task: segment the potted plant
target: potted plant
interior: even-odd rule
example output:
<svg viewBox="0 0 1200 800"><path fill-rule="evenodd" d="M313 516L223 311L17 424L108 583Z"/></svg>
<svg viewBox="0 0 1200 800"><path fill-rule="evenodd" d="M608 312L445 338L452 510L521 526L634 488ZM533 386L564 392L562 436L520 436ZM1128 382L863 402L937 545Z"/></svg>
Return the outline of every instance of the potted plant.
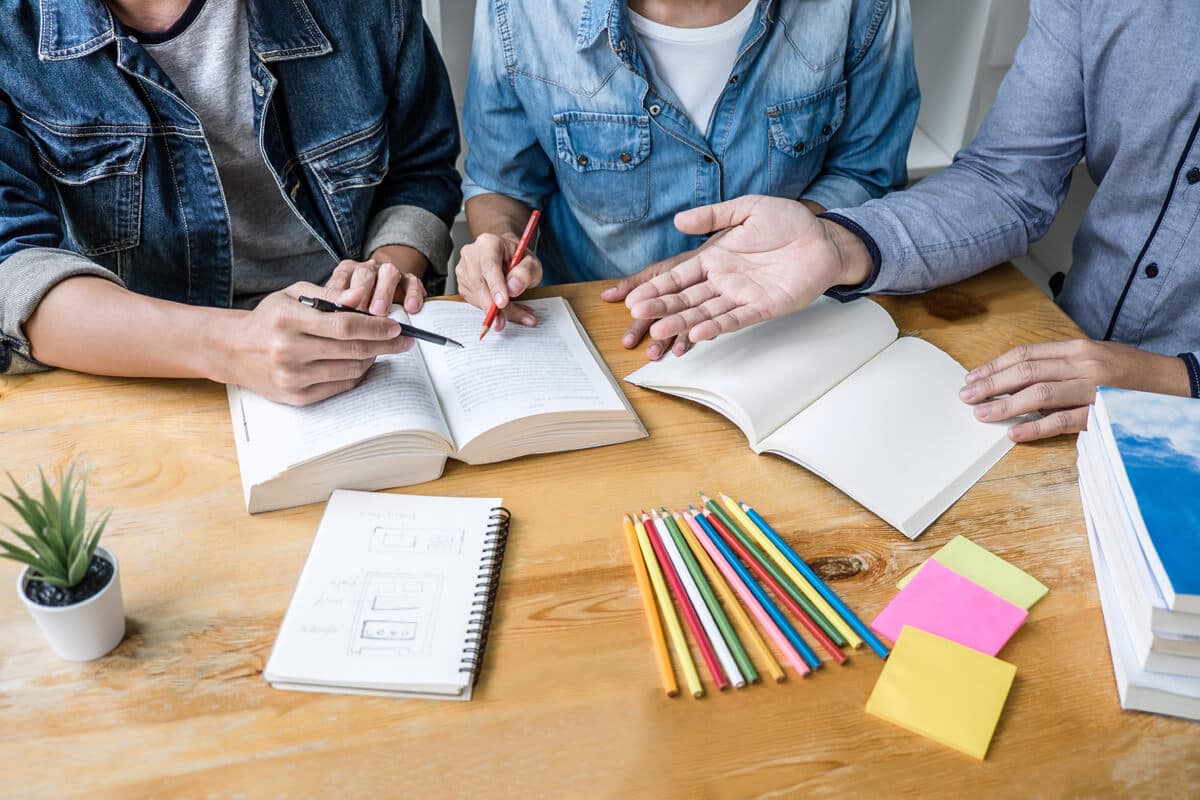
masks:
<svg viewBox="0 0 1200 800"><path fill-rule="evenodd" d="M110 514L106 511L88 525L86 518L86 481L76 477L74 465L65 473L59 473L57 492L52 488L39 468L42 497L35 499L10 477L16 496L0 495L16 511L27 528L27 533L5 525L26 547L0 539L0 555L26 565L17 579L17 591L55 653L66 660L83 661L99 658L114 649L125 635L125 619L116 557L98 544Z"/></svg>

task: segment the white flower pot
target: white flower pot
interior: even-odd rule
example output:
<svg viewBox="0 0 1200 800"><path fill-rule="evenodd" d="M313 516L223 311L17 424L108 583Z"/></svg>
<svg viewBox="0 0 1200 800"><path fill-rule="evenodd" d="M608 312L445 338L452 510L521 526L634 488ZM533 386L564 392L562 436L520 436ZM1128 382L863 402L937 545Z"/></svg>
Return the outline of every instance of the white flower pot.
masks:
<svg viewBox="0 0 1200 800"><path fill-rule="evenodd" d="M17 581L17 592L55 653L64 660L85 661L96 659L112 651L123 639L125 632L125 619L117 558L104 547L97 547L96 553L113 565L113 574L108 584L99 592L83 602L66 606L45 606L33 602L25 595L24 588L32 568L27 567L19 574Z"/></svg>

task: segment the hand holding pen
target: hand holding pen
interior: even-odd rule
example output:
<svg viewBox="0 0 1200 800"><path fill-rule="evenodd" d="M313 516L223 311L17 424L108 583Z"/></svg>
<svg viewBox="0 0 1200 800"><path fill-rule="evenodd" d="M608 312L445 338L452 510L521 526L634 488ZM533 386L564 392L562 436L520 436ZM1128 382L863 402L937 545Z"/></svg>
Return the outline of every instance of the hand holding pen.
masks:
<svg viewBox="0 0 1200 800"><path fill-rule="evenodd" d="M459 342L448 337L404 323L398 323L400 328L399 335L421 340L437 345L461 348L465 347ZM343 312L359 314L370 316L379 316L351 306L343 305L319 297L301 296L297 298L299 302L322 312Z"/></svg>
<svg viewBox="0 0 1200 800"><path fill-rule="evenodd" d="M502 331L507 320L528 326L536 325L536 316L527 305L511 301L530 287L540 283L542 272L540 262L529 250L540 214L536 210L529 214L524 233L519 239L514 233L480 233L475 241L463 247L456 271L459 292L466 301L479 308L490 311L488 326L494 322L496 331ZM505 198L507 205L502 211L479 210L477 205L473 212L483 230L501 230L523 219L528 210L526 206Z"/></svg>

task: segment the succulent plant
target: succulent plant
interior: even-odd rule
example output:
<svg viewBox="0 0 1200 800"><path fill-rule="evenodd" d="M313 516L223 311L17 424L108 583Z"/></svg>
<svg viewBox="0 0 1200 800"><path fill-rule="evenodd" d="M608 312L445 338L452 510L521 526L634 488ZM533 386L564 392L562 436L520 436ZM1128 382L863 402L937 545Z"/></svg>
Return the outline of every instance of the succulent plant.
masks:
<svg viewBox="0 0 1200 800"><path fill-rule="evenodd" d="M28 533L24 533L9 525L4 525L24 544L24 548L0 538L0 556L29 565L34 573L33 578L64 589L75 586L84 578L111 512L106 510L88 526L86 520L86 479L78 478L73 464L65 473L59 471L57 492L51 487L40 467L41 499L35 499L8 474L16 496L0 495L17 512L28 528Z"/></svg>

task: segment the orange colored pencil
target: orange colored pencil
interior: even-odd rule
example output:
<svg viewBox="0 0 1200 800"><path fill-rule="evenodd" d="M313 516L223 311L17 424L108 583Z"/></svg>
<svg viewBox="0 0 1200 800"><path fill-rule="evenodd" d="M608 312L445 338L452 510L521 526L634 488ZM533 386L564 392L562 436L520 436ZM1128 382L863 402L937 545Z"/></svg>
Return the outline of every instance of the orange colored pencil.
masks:
<svg viewBox="0 0 1200 800"><path fill-rule="evenodd" d="M678 695L679 691L659 617L645 562L638 543L633 521L627 513L623 518L623 528L652 641L664 689L669 698Z"/></svg>

